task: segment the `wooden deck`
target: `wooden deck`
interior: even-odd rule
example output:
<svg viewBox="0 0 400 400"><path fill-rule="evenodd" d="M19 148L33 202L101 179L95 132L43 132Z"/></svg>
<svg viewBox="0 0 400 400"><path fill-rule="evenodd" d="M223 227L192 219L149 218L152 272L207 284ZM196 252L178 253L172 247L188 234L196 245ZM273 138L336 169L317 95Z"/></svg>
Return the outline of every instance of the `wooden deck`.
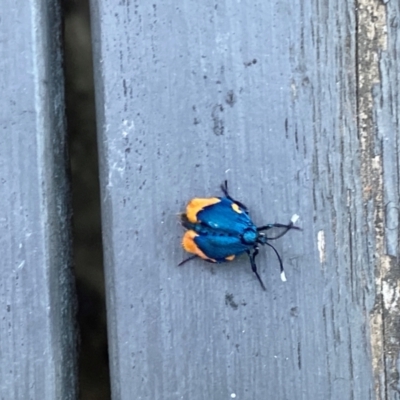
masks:
<svg viewBox="0 0 400 400"><path fill-rule="evenodd" d="M356 2L306 0L292 1L223 2L183 0L155 2L91 0L105 270L112 395L113 399L134 400L251 400L400 400L399 257L399 187L400 53L399 2L363 0ZM8 15L0 20L1 107L0 164L0 223L3 266L0 282L0 399L73 399L77 397L73 290L71 285L68 183L66 169L60 41L60 11L49 1L29 0L30 8L5 0ZM256 224L287 223L295 212L304 231L292 231L274 243L283 258L288 282L280 281L278 259L269 247L260 250L258 267L268 291L262 291L245 257L216 267L196 259L179 268L177 264L187 256L180 245L183 230L177 217L191 197L221 196L219 185L228 178L232 195L247 205Z"/></svg>

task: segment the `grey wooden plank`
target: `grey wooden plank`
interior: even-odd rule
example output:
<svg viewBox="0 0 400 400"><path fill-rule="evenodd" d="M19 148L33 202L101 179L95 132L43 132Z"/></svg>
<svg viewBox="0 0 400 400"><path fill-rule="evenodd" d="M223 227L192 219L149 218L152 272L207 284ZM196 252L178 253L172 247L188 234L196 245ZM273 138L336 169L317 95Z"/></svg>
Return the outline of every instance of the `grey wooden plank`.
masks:
<svg viewBox="0 0 400 400"><path fill-rule="evenodd" d="M357 14L355 2L286 1L222 2L185 0L157 2L122 2L118 5L102 0L91 2L98 117L110 355L113 399L363 399L384 398L386 380L381 361L384 357L383 320L376 307L381 298L381 287L376 279L382 266L376 261L382 254L382 185L374 186L377 170L371 147L374 143L372 88L376 81L366 77L373 61L376 65L380 49L375 36L360 27L358 18L370 17L369 29L376 23L371 10L381 16L385 9L368 8L373 3L365 1L366 16ZM271 251L263 250L258 263L268 291L262 292L245 259L213 268L198 259L178 269L177 264L186 256L178 245L183 232L176 217L190 197L219 195L218 186L225 179L229 179L232 194L249 206L256 223L287 222L293 213L300 213L304 232L292 232L276 243L286 265L288 282L279 281L278 262ZM360 50L373 57L364 60Z"/></svg>
<svg viewBox="0 0 400 400"><path fill-rule="evenodd" d="M69 190L66 173L66 143L64 117L64 94L61 52L61 12L59 2L33 0L26 2L17 2L6 0L1 3L2 14L0 22L0 86L2 94L0 98L0 182L0 252L2 256L0 284L0 399L73 399L77 397L76 382L76 362L74 318L74 303L71 267Z"/></svg>

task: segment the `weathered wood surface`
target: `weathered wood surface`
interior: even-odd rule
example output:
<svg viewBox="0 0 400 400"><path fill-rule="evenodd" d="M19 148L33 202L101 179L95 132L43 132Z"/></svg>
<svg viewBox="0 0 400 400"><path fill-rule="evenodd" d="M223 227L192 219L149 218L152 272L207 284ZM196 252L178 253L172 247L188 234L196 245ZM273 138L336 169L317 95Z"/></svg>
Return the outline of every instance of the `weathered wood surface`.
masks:
<svg viewBox="0 0 400 400"><path fill-rule="evenodd" d="M9 0L2 0L0 22L0 128L0 252L1 256L0 293L0 398L5 400L46 399L73 399L77 398L76 383L76 362L70 248L70 212L68 206L68 188L66 176L66 149L64 117L63 79L61 57L61 12L56 2L34 0L22 3Z"/></svg>
<svg viewBox="0 0 400 400"><path fill-rule="evenodd" d="M400 252L399 246L400 160L400 94L400 3L396 1L369 3L361 2L359 23L361 35L359 56L360 76L359 95L360 132L363 144L364 166L363 183L365 198L370 218L370 228L375 246L369 257L369 263L375 267L375 296L373 309L369 316L371 331L372 362L375 368L375 381L379 389L379 398L400 400L400 325L399 321L400 303L400 272L399 268Z"/></svg>
<svg viewBox="0 0 400 400"><path fill-rule="evenodd" d="M92 16L99 138L112 390L114 399L333 399L399 399L398 269L399 139L397 133L399 121L398 6L396 2L291 1L223 2L185 0L161 2L112 2L92 0ZM177 216L190 197L219 195L219 183L228 178L232 194L249 206L256 223L287 222L293 213L300 213L303 232L291 232L276 243L286 266L288 282L280 282L277 260L270 249L263 249L258 261L268 292L262 292L245 259L213 268L198 259L178 269L177 265L185 256L179 244L182 233Z"/></svg>

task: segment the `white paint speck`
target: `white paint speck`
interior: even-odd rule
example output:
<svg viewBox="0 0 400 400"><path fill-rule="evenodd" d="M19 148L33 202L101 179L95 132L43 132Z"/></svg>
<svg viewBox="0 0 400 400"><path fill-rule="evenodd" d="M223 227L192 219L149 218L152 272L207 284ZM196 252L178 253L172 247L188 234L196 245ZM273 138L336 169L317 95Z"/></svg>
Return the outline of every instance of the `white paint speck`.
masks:
<svg viewBox="0 0 400 400"><path fill-rule="evenodd" d="M294 214L291 219L291 222L294 224L298 221L299 217L299 215L295 214Z"/></svg>
<svg viewBox="0 0 400 400"><path fill-rule="evenodd" d="M283 270L281 273L281 280L284 282L288 281L287 280L285 274L285 273Z"/></svg>
<svg viewBox="0 0 400 400"><path fill-rule="evenodd" d="M320 263L324 263L326 258L325 253L325 235L323 230L319 230L321 231L318 231L317 238L319 255Z"/></svg>
<svg viewBox="0 0 400 400"><path fill-rule="evenodd" d="M19 269L23 268L25 264L25 260L24 260L18 265L17 269Z"/></svg>
<svg viewBox="0 0 400 400"><path fill-rule="evenodd" d="M234 393L233 393L229 396L232 398L236 398L236 394Z"/></svg>
<svg viewBox="0 0 400 400"><path fill-rule="evenodd" d="M387 310L392 313L398 312L398 307L400 295L398 290L397 283L397 281L395 285L391 283L384 281L382 283L382 290L383 298L386 310Z"/></svg>
<svg viewBox="0 0 400 400"><path fill-rule="evenodd" d="M293 98L297 98L297 88L295 84L293 82L291 85L291 89Z"/></svg>
<svg viewBox="0 0 400 400"><path fill-rule="evenodd" d="M133 133L135 130L135 125L133 120L129 121L130 120L124 120L122 123L122 135L124 138L128 137L131 132Z"/></svg>

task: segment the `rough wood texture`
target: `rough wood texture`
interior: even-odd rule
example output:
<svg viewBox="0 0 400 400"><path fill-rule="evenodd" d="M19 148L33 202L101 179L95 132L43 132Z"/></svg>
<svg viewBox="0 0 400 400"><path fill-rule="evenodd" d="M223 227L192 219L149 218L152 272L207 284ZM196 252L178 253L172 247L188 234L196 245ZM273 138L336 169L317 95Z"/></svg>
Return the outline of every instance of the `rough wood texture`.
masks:
<svg viewBox="0 0 400 400"><path fill-rule="evenodd" d="M390 338L385 326L386 297L382 295L387 270L398 261L398 110L398 66L392 58L398 55L398 5L373 2L313 1L201 2L190 0L145 3L92 1L92 10L103 213L112 389L114 399L333 399L398 399L398 331L393 317ZM292 232L276 243L286 266L288 282L280 282L276 257L266 248L257 260L268 291L262 292L245 258L214 268L198 259L178 269L177 265L185 256L179 245L182 230L176 217L190 197L218 195L221 181L228 178L232 194L251 208L256 223L287 222L293 213L300 213L304 232ZM389 47L381 55L386 12L393 18L388 33ZM392 311L398 310L397 275L390 283Z"/></svg>
<svg viewBox="0 0 400 400"><path fill-rule="evenodd" d="M399 379L400 365L400 322L399 318L400 302L399 288L400 284L399 262L400 256L399 242L400 164L400 141L399 137L400 119L400 68L399 64L400 46L400 3L395 1L385 2L360 2L360 24L363 28L362 37L372 38L369 42L361 41L359 59L361 82L365 82L365 91L361 91L360 97L372 112L360 127L360 131L367 140L364 141L364 155L368 173L364 180L364 187L368 190L365 197L369 204L374 203L374 208L370 207L370 211L375 210L375 214L370 213L370 218L375 218L375 225L370 227L375 230L375 259L371 260L376 264L375 283L376 295L374 307L370 317L371 323L371 339L373 360L375 369L376 397L381 399L400 400L400 383ZM360 107L360 116L368 113Z"/></svg>
<svg viewBox="0 0 400 400"><path fill-rule="evenodd" d="M1 10L7 10L0 20L0 104L0 204L0 252L2 259L0 281L0 398L5 400L14 399L73 399L77 398L76 383L76 360L73 312L70 245L70 212L68 206L68 188L66 176L66 148L64 118L63 78L61 59L61 13L57 2L36 0L22 3L9 0L2 0Z"/></svg>

